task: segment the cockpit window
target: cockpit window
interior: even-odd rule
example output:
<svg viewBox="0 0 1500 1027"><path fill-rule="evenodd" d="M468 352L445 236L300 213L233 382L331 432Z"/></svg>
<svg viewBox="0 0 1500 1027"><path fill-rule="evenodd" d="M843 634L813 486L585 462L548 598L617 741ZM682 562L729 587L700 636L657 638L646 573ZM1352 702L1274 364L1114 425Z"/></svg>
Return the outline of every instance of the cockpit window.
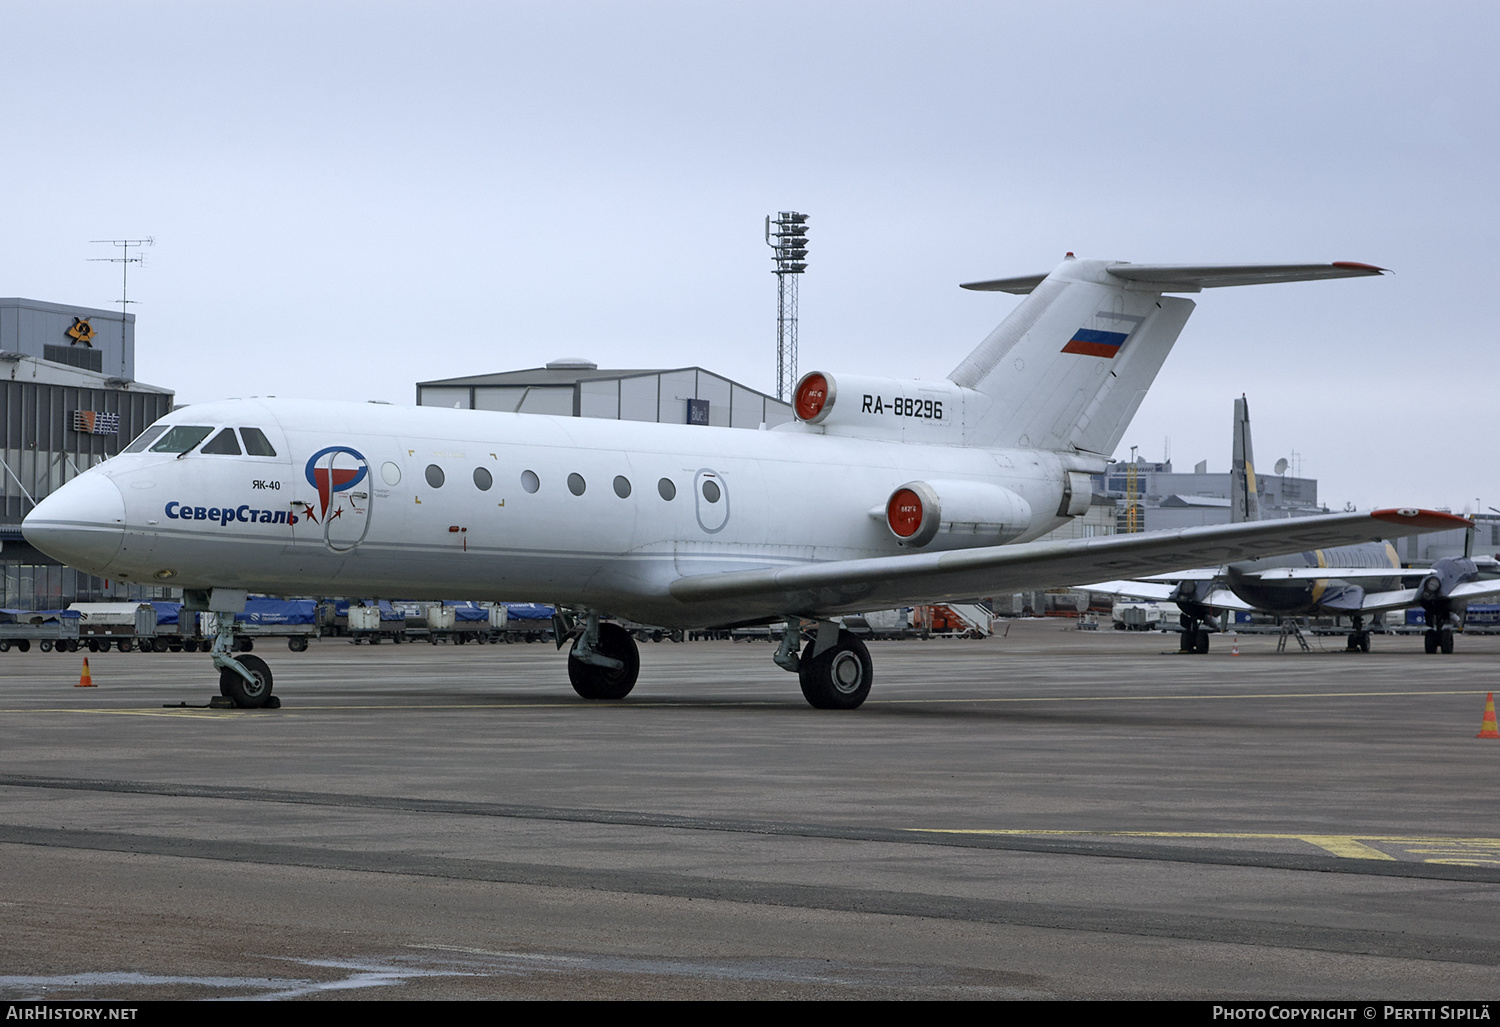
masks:
<svg viewBox="0 0 1500 1027"><path fill-rule="evenodd" d="M154 425L145 429L123 452L128 453L138 453L143 451L150 443L168 429L166 425Z"/></svg>
<svg viewBox="0 0 1500 1027"><path fill-rule="evenodd" d="M194 426L178 425L171 427L161 439L149 448L151 452L173 453L180 455L189 451L209 435L212 430L211 426Z"/></svg>
<svg viewBox="0 0 1500 1027"><path fill-rule="evenodd" d="M202 446L201 453L211 455L241 455L241 450L233 428L225 428L209 442Z"/></svg>
<svg viewBox="0 0 1500 1027"><path fill-rule="evenodd" d="M260 429L252 427L241 427L240 432L243 439L246 454L252 456L275 457L277 454L268 439Z"/></svg>

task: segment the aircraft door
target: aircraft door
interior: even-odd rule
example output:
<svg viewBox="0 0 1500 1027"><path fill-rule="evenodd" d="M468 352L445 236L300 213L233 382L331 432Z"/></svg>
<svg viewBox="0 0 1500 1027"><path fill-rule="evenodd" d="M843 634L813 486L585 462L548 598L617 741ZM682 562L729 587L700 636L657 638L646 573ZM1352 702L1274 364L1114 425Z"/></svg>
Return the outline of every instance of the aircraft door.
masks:
<svg viewBox="0 0 1500 1027"><path fill-rule="evenodd" d="M374 483L371 479L369 461L358 450L345 446L333 446L320 450L306 464L306 480L317 492L317 503L306 508L305 517L313 522L301 534L317 533L326 547L332 552L348 552L360 545L369 534L374 498Z"/></svg>
<svg viewBox="0 0 1500 1027"><path fill-rule="evenodd" d="M729 517L729 497L726 482L716 471L704 468L695 474L694 489L697 521L704 532L711 534L721 531L725 526Z"/></svg>

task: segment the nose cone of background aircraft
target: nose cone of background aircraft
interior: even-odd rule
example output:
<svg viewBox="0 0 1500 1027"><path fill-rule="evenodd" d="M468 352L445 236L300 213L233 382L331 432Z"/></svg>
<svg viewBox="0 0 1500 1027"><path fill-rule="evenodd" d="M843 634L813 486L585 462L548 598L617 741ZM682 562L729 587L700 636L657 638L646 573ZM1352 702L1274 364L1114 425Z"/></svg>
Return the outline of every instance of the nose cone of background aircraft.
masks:
<svg viewBox="0 0 1500 1027"><path fill-rule="evenodd" d="M125 508L122 493L112 479L101 473L85 473L43 499L23 521L22 532L27 541L43 552L67 565L102 576L120 548L124 534Z"/></svg>

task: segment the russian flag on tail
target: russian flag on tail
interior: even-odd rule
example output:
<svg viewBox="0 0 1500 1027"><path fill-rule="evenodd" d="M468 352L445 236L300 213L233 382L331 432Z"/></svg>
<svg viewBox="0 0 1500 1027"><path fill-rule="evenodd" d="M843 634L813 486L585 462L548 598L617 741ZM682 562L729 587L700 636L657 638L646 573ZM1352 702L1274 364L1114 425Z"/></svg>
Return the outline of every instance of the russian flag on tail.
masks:
<svg viewBox="0 0 1500 1027"><path fill-rule="evenodd" d="M1061 352L1110 358L1114 357L1127 337L1126 333L1080 328L1063 348Z"/></svg>

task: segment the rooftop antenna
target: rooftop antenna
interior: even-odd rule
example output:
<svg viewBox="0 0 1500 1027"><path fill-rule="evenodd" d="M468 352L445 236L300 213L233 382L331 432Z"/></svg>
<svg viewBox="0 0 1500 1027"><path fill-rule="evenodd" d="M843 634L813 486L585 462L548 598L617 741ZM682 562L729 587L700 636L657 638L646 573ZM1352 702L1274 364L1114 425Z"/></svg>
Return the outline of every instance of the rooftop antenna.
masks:
<svg viewBox="0 0 1500 1027"><path fill-rule="evenodd" d="M122 314L128 312L128 304L139 302L128 300L128 268L133 263L144 266L145 256L142 252L132 257L130 252L132 248L139 249L154 246L154 236L142 239L89 240L94 244L110 244L122 250L121 256L110 258L86 258L91 261L118 263L122 265L122 298L118 301L122 306Z"/></svg>
<svg viewBox="0 0 1500 1027"><path fill-rule="evenodd" d="M808 215L793 211L782 211L773 219L768 215L765 220L765 241L774 248L775 271L778 281L777 358L777 399L789 400L797 381L797 329L798 277L806 271Z"/></svg>

